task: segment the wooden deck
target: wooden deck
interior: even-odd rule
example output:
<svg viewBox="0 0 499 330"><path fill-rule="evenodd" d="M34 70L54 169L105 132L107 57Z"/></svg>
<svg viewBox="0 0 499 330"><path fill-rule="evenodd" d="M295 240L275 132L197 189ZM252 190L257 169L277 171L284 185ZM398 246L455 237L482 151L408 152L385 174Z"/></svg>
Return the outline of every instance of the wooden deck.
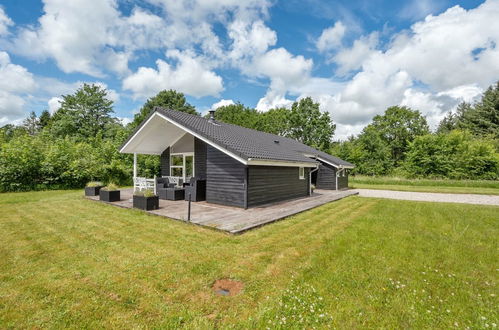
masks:
<svg viewBox="0 0 499 330"><path fill-rule="evenodd" d="M312 196L276 203L268 204L263 206L244 209L213 204L205 202L191 202L191 223L199 225L213 228L233 234L238 234L246 231L284 218L330 202L344 198L348 196L358 194L358 192L351 190L336 191L326 190L316 190ZM159 200L159 210L147 211L149 213L178 220L187 221L188 202L184 201L177 201ZM121 189L121 199L119 202L107 203L109 204L126 208L132 208L132 189ZM99 201L99 196L94 197L86 197L92 200Z"/></svg>

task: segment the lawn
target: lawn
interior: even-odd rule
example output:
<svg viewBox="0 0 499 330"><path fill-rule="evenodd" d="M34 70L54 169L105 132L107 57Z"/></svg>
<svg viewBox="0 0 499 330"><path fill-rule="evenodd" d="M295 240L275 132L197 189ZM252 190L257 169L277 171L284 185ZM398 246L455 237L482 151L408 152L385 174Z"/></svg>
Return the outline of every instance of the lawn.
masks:
<svg viewBox="0 0 499 330"><path fill-rule="evenodd" d="M425 192L450 193L475 194L499 195L499 181L476 180L422 179L406 179L394 177L377 177L361 176L349 176L349 187L354 188L390 190Z"/></svg>
<svg viewBox="0 0 499 330"><path fill-rule="evenodd" d="M497 297L499 268L498 251L499 207L411 202L349 197L237 236L231 236L220 232L83 199L81 191L51 191L43 192L0 194L0 328L107 328L156 327L171 328L183 326L187 328L288 328L291 322L298 328L326 327L357 328L405 328L492 327L499 322ZM243 292L235 296L216 296L209 287L219 278L232 278L244 282Z"/></svg>

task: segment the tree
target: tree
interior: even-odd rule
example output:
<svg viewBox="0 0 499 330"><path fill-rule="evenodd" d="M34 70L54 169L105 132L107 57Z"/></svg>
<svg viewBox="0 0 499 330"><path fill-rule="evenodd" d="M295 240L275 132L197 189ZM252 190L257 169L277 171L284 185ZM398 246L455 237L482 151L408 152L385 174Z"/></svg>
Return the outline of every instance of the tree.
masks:
<svg viewBox="0 0 499 330"><path fill-rule="evenodd" d="M107 98L107 90L99 85L91 84L93 85L85 84L73 94L69 95L63 95L60 109L52 116L52 131L55 135L63 137L66 136L75 136L81 139L85 139L97 136L99 133L109 137L110 132L115 133L107 128L117 124L116 118L112 117L113 109L113 102Z"/></svg>
<svg viewBox="0 0 499 330"><path fill-rule="evenodd" d="M290 127L289 118L290 110L283 108L274 108L276 109L271 109L266 112L261 113L260 120L259 129L266 132L282 136L288 136L290 133Z"/></svg>
<svg viewBox="0 0 499 330"><path fill-rule="evenodd" d="M454 130L449 133L435 134L429 134L417 137L409 146L407 153L407 157L404 164L404 168L409 175L415 177L431 177L461 179L497 179L499 176L499 154L495 152L494 144L489 140L472 138L474 137L467 131Z"/></svg>
<svg viewBox="0 0 499 330"><path fill-rule="evenodd" d="M260 115L258 111L254 109L245 106L239 103L219 107L216 110L215 115L215 119L219 121L253 129L258 129L259 123L259 119Z"/></svg>
<svg viewBox="0 0 499 330"><path fill-rule="evenodd" d="M373 118L373 122L367 126L369 129L373 129L380 134L380 138L387 143L391 151L391 157L393 160L395 165L399 165L403 159L409 143L413 141L418 136L424 135L429 133L429 128L426 119L419 111L403 106L393 106L388 108L383 115L377 115Z"/></svg>
<svg viewBox="0 0 499 330"><path fill-rule="evenodd" d="M29 135L33 135L37 134L40 129L40 122L34 111L31 111L30 115L26 118L24 119L23 123L23 127L25 128Z"/></svg>
<svg viewBox="0 0 499 330"><path fill-rule="evenodd" d="M337 126L332 121L328 113L319 111L319 103L314 103L310 97L307 97L293 103L289 116L289 131L288 136L305 144L326 152L330 149L332 137Z"/></svg>
<svg viewBox="0 0 499 330"><path fill-rule="evenodd" d="M136 127L153 111L156 106L168 108L179 111L185 112L191 114L198 115L194 107L187 102L185 97L183 93L178 92L174 90L163 90L153 97L149 98L136 115L135 115L133 120L128 126L129 129L132 129Z"/></svg>
<svg viewBox="0 0 499 330"><path fill-rule="evenodd" d="M480 101L475 104L474 107L465 118L466 128L470 129L474 135L481 137L490 136L495 139L499 139L499 80L496 84L489 87L482 97Z"/></svg>
<svg viewBox="0 0 499 330"><path fill-rule="evenodd" d="M452 110L447 113L445 117L441 121L437 129L437 133L447 133L453 130L458 129L466 129L466 119L469 115L472 109L471 104L466 102L461 102L457 107L456 111L454 113Z"/></svg>
<svg viewBox="0 0 499 330"><path fill-rule="evenodd" d="M39 119L39 124L41 129L42 129L48 126L50 122L51 118L51 115L49 111L47 110L43 110L38 119Z"/></svg>

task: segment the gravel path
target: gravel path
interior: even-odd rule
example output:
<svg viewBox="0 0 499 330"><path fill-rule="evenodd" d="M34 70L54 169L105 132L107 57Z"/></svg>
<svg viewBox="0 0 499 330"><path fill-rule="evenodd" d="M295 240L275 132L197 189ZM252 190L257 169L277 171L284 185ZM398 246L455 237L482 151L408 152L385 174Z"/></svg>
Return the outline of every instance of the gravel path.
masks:
<svg viewBox="0 0 499 330"><path fill-rule="evenodd" d="M489 195L467 194L432 193L422 192L415 192L397 191L385 190L363 189L354 189L359 192L359 196L364 197L368 197L383 198L405 200L418 201L439 202L460 203L486 205L499 205L499 196Z"/></svg>

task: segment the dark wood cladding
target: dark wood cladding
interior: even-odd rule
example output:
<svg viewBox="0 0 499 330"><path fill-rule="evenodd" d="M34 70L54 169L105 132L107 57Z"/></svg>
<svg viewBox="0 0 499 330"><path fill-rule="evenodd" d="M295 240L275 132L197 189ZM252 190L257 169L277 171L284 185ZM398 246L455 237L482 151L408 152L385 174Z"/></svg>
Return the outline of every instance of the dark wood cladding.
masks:
<svg viewBox="0 0 499 330"><path fill-rule="evenodd" d="M348 175L346 174L347 175L338 177L338 189L344 189L348 188ZM343 175L343 173L340 174Z"/></svg>
<svg viewBox="0 0 499 330"><path fill-rule="evenodd" d="M206 179L207 156L207 144L201 140L197 138L195 138L194 143L194 147L195 157L194 155L195 168L194 172L196 177L202 179Z"/></svg>
<svg viewBox="0 0 499 330"><path fill-rule="evenodd" d="M335 168L331 166L326 164L320 163L317 175L317 179L316 188L319 189L326 189L335 190L336 188L336 172Z"/></svg>
<svg viewBox="0 0 499 330"><path fill-rule="evenodd" d="M207 144L206 171L206 201L210 203L241 207L246 207L245 203L246 197L246 166L238 161L215 148Z"/></svg>
<svg viewBox="0 0 499 330"><path fill-rule="evenodd" d="M305 168L305 175L303 180L299 178L299 167L258 166L248 166L248 207L249 207L301 197L308 196L309 192L309 168Z"/></svg>
<svg viewBox="0 0 499 330"><path fill-rule="evenodd" d="M169 170L170 164L169 165L170 159L170 149L169 147L161 154L160 158L160 162L161 176L169 176L170 174L170 168Z"/></svg>

